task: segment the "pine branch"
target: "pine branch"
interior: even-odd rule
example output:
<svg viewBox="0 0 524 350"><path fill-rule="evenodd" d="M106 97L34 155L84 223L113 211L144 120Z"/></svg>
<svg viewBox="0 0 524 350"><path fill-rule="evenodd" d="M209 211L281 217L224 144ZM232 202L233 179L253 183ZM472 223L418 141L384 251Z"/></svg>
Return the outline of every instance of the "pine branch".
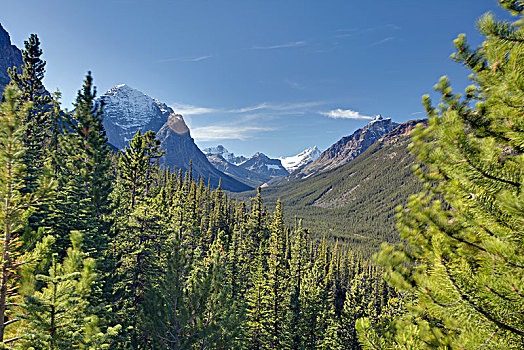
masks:
<svg viewBox="0 0 524 350"><path fill-rule="evenodd" d="M488 320L495 324L499 327L504 329L508 331L519 335L524 337L524 330L518 329L506 324L502 321L499 321L488 312L477 305L464 293L462 291L457 284L455 279L450 272L446 263L441 257L440 261L444 268L448 277L457 293L459 294L460 298L476 311L482 315Z"/></svg>

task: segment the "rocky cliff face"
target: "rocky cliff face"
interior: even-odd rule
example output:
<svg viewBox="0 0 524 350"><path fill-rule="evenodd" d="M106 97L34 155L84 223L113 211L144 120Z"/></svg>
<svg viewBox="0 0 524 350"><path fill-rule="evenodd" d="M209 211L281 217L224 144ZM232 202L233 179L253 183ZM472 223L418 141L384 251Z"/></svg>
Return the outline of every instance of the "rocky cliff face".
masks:
<svg viewBox="0 0 524 350"><path fill-rule="evenodd" d="M11 44L10 36L0 23L0 93L2 93L5 87L9 82L10 80L7 72L8 68L15 66L20 70L23 64L21 51L14 45Z"/></svg>
<svg viewBox="0 0 524 350"><path fill-rule="evenodd" d="M159 162L164 166L172 169L176 168L185 171L189 171L191 162L192 169L194 176L200 175L205 178L206 184L209 179L212 187L218 187L220 180L223 189L238 192L251 189L253 188L216 169L208 160L202 151L196 145L190 135L190 132L181 115L173 113L168 117L167 122L158 130L157 137L161 143L161 149L166 152Z"/></svg>
<svg viewBox="0 0 524 350"><path fill-rule="evenodd" d="M393 144L397 142L405 136L411 135L411 134L419 123L427 127L428 121L427 119L417 119L415 120L407 121L396 128L392 131L382 137L379 141L382 146Z"/></svg>
<svg viewBox="0 0 524 350"><path fill-rule="evenodd" d="M355 158L383 136L396 128L400 125L389 118L386 119L379 115L374 120L367 124L364 128L356 130L352 135L344 137L322 153L318 159L312 162L290 175L290 179L295 179L309 177L338 167L350 161Z"/></svg>

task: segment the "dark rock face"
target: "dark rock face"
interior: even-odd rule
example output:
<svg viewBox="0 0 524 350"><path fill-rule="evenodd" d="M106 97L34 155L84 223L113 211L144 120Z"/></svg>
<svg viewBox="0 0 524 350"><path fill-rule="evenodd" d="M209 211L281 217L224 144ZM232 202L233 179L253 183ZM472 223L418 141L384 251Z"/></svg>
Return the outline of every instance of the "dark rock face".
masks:
<svg viewBox="0 0 524 350"><path fill-rule="evenodd" d="M274 177L279 177L288 175L289 173L282 165L281 161L278 159L272 159L261 153L256 153L254 156L239 165L239 167L252 171L265 176Z"/></svg>
<svg viewBox="0 0 524 350"><path fill-rule="evenodd" d="M11 44L10 36L6 30L0 25L0 93L2 93L5 87L10 81L7 71L10 67L16 66L19 71L20 71L23 64L21 51L14 45Z"/></svg>
<svg viewBox="0 0 524 350"><path fill-rule="evenodd" d="M166 151L165 155L161 158L160 163L166 167L181 169L188 172L190 168L190 161L192 164L192 171L195 176L199 175L210 181L212 187L218 187L221 178L222 189L237 192L246 191L253 188L238 181L215 168L208 160L202 151L196 145L190 135L189 130L186 125L181 116L173 113L169 117L167 122L158 130L157 137L161 143L161 149Z"/></svg>
<svg viewBox="0 0 524 350"><path fill-rule="evenodd" d="M291 179L296 179L308 177L336 168L350 161L366 150L370 146L382 137L400 125L389 118L385 119L378 115L374 120L367 124L364 128L356 130L352 135L344 137L322 153L318 159L295 172L288 177Z"/></svg>

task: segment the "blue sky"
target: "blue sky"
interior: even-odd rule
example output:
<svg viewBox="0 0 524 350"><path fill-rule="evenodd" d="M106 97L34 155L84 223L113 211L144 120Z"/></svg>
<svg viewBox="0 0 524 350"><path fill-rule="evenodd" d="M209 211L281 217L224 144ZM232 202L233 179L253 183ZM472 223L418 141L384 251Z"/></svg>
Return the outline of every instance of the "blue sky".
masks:
<svg viewBox="0 0 524 350"><path fill-rule="evenodd" d="M323 150L368 122L370 117L380 114L399 122L422 117L421 95L432 92L440 76L449 75L456 90L461 90L469 84L466 70L448 58L453 51L452 41L460 33L466 33L471 43L477 46L482 41L475 28L475 20L489 10L501 17L507 14L498 9L496 0L443 0L309 1L279 0L252 1L246 0L203 1L79 0L35 0L13 1L0 0L0 22L9 33L14 44L21 48L29 33L37 33L41 39L47 66L46 86L50 90L61 90L65 107L70 107L87 71L92 71L100 93L118 84L125 83L166 103L183 114L197 143L201 148L221 144L234 153L248 156L260 151L272 157L293 155L314 144Z"/></svg>

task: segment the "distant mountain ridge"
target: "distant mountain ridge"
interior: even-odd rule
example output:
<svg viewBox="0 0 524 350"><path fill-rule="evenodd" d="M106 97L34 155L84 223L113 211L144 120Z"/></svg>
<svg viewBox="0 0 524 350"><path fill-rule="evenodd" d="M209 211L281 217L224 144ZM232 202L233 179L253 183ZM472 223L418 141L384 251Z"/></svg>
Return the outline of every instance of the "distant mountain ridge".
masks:
<svg viewBox="0 0 524 350"><path fill-rule="evenodd" d="M10 37L7 31L0 25L0 94L3 93L5 86L9 83L10 79L7 70L12 67L15 66L20 70L23 64L21 50L14 45L12 45Z"/></svg>
<svg viewBox="0 0 524 350"><path fill-rule="evenodd" d="M223 145L217 145L219 146L206 148L203 151L206 155L208 159L217 169L250 186L260 186L273 179L288 175L293 171L299 169L315 160L320 156L321 152L316 146L310 147L298 154L294 156L271 159L262 153L258 152L250 158L242 156L237 156L233 153L229 152Z"/></svg>
<svg viewBox="0 0 524 350"><path fill-rule="evenodd" d="M226 161L232 164L237 165L247 160L247 158L243 156L235 156L235 154L234 153L230 153L223 145L217 145L219 146L206 148L202 150L204 154L209 157L211 155L219 155Z"/></svg>
<svg viewBox="0 0 524 350"><path fill-rule="evenodd" d="M272 177L280 177L285 176L290 174L282 165L281 161L278 159L272 159L268 157L263 153L257 152L250 158L245 161L239 165L239 167L258 173L265 176Z"/></svg>
<svg viewBox="0 0 524 350"><path fill-rule="evenodd" d="M345 136L322 153L319 158L296 171L286 178L285 181L289 181L295 179L305 178L316 175L320 173L334 169L354 159L360 154L382 137L400 125L389 118L383 118L380 114L377 117L361 129L358 129L349 136Z"/></svg>
<svg viewBox="0 0 524 350"><path fill-rule="evenodd" d="M264 184L272 178L266 175L261 174L241 167L236 165L229 162L225 159L219 154L208 154L207 158L214 167L223 172L229 175L237 180L246 184L252 187L257 187Z"/></svg>
<svg viewBox="0 0 524 350"><path fill-rule="evenodd" d="M160 148L166 152L160 160L160 164L166 167L181 169L185 171L189 171L191 163L193 175L204 177L206 181L210 181L211 186L217 187L220 181L223 189L231 191L245 191L253 188L214 168L202 151L198 148L190 134L190 131L181 115L176 113L164 103L152 98L141 92L122 83L109 90L98 98L105 103L103 107L104 117L104 125L110 143L114 145L122 151L138 130L146 131L151 130L155 132L161 143Z"/></svg>

